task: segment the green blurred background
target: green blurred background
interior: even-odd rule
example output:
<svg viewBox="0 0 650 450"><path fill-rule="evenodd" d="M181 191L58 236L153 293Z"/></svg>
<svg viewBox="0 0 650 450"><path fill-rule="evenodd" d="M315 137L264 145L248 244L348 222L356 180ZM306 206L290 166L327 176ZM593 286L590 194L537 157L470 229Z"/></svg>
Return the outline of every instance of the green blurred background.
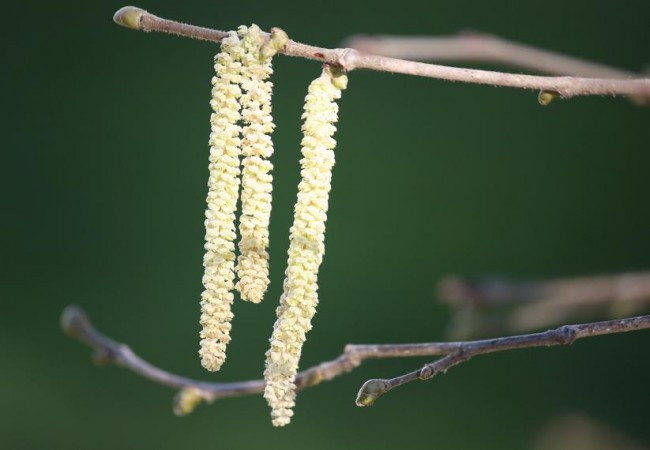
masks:
<svg viewBox="0 0 650 450"><path fill-rule="evenodd" d="M171 412L172 391L114 367L94 368L89 349L65 337L57 326L61 310L70 303L82 305L99 328L166 370L207 380L229 381L260 377L282 283L299 170L300 116L307 85L320 71L315 62L283 57L275 59L274 207L271 226L272 286L262 306L236 303L233 339L225 369L215 375L204 372L197 361L198 323L207 164L213 44L127 30L112 24L112 14L124 4L117 1L59 2L19 1L3 7L2 207L0 225L0 387L0 449L224 448L391 449L406 445L428 448L533 448L549 423L565 413L576 413L637 442L650 445L649 332L588 339L569 348L535 349L480 357L429 382L406 385L364 410L353 405L357 388L369 377L391 377L419 367L427 360L370 361L355 372L301 393L291 426L273 429L265 401L258 396L224 400L180 419ZM337 157L326 240L327 252L320 276L320 307L303 354L302 367L337 356L346 343L412 342L442 340L451 313L436 300L435 285L444 274L550 277L650 269L648 111L619 98L580 98L539 107L535 93L359 71L354 73L340 103ZM161 16L224 30L253 22L265 29L280 25L296 40L330 48L354 33L445 35L472 28L634 71L650 60L649 1L399 1L224 2L143 0L137 5Z"/></svg>

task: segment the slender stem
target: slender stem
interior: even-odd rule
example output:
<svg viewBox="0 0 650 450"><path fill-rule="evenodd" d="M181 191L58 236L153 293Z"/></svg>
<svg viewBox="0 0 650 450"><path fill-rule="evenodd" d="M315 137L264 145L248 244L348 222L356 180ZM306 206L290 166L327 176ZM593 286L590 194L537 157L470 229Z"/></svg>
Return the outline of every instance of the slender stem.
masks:
<svg viewBox="0 0 650 450"><path fill-rule="evenodd" d="M496 63L524 69L537 71L545 74L579 76L593 78L611 78L618 79L641 78L640 74L562 54L517 43L489 34L477 32L464 32L456 36L446 37L414 36L365 35L352 36L344 41L345 45L364 52L390 57L423 61L472 62Z"/></svg>
<svg viewBox="0 0 650 450"><path fill-rule="evenodd" d="M616 317L627 317L642 313L650 304L650 272L640 272L545 280L516 281L492 277L479 280L467 280L454 276L445 277L438 285L438 296L442 302L449 304L455 310L450 325L450 335L459 338L474 337L487 334L519 333L541 329L557 324L588 319L597 315Z"/></svg>
<svg viewBox="0 0 650 450"><path fill-rule="evenodd" d="M264 380L222 383L204 382L172 374L152 365L138 356L126 345L116 341L98 331L81 308L77 306L68 306L63 312L61 319L61 327L67 335L78 340L95 349L94 358L95 362L100 365L112 363L128 369L141 376L159 384L178 389L191 387L197 389L205 400L212 401L223 398L264 392ZM334 378L359 366L363 360L386 358L444 355L455 349L455 344L440 343L435 345L427 344L380 345L348 345L341 356L333 360L325 362L299 373L296 379L296 385L300 389Z"/></svg>
<svg viewBox="0 0 650 450"><path fill-rule="evenodd" d="M355 369L366 360L375 359L407 357L444 356L431 364L426 365L421 369L389 380L377 379L367 381L360 390L357 399L358 406L369 406L382 394L400 385L419 379L428 379L454 365L467 360L476 355L501 351L533 347L570 344L577 339L606 334L613 334L650 328L650 315L627 319L565 326L545 332L484 340L461 342L441 342L406 344L347 345L340 356L312 367L298 374L296 380L297 389L303 389L332 379ZM263 393L264 389L264 380L218 383L195 380L172 374L154 366L139 357L127 346L104 335L95 328L80 307L70 305L62 312L61 325L65 333L95 349L94 357L96 364L114 363L159 384L182 390L190 389L203 400L209 402L223 398Z"/></svg>
<svg viewBox="0 0 650 450"><path fill-rule="evenodd" d="M350 71L357 69L366 69L385 72L405 74L451 81L549 91L560 97L566 98L583 95L623 95L644 99L650 98L650 79L631 79L627 80L613 79L566 77L547 77L450 67L367 54L353 49L327 49L303 44L290 40L281 52L287 55L316 60ZM225 36L224 32L181 23L157 17L139 8L129 6L121 9L114 16L115 22L127 27L144 31L156 31L208 41L218 42Z"/></svg>
<svg viewBox="0 0 650 450"><path fill-rule="evenodd" d="M415 371L390 379L373 379L366 382L359 391L357 401L358 406L369 406L381 395L397 387L416 380L427 380L440 373L445 373L448 369L477 355L517 349L539 347L544 346L569 345L578 339L595 336L641 330L650 328L650 316L641 316L626 319L571 325L565 325L555 329L544 332L491 339L453 343L457 347L446 356Z"/></svg>
<svg viewBox="0 0 650 450"><path fill-rule="evenodd" d="M518 281L496 278L488 278L474 281L452 276L445 277L438 285L438 295L442 301L455 308L474 307L472 308L495 307L533 303L545 301L553 303L557 308L562 305L581 308L593 304L607 304L630 301L650 302L650 272L639 272L544 280Z"/></svg>

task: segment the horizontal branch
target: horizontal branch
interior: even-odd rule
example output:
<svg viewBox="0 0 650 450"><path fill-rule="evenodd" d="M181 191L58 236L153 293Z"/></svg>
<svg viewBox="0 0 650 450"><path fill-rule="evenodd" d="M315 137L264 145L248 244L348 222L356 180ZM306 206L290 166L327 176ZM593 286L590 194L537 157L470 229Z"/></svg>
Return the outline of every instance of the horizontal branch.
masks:
<svg viewBox="0 0 650 450"><path fill-rule="evenodd" d="M517 281L495 278L473 281L451 276L442 279L438 286L438 295L442 301L456 308L474 307L472 308L497 307L547 301L558 306L562 305L576 307L592 304L610 304L623 301L650 301L650 272L639 272L543 280Z"/></svg>
<svg viewBox="0 0 650 450"><path fill-rule="evenodd" d="M480 280L467 280L453 276L445 277L438 285L438 298L456 310L450 324L451 336L464 338L489 334L519 333L573 321L588 320L597 316L614 317L627 317L641 313L650 306L650 272L640 272L545 280L516 281L498 278L488 278Z"/></svg>
<svg viewBox="0 0 650 450"><path fill-rule="evenodd" d="M477 355L517 349L547 346L570 345L576 340L588 337L642 330L650 328L650 315L625 319L572 325L566 325L545 332L482 340L451 343L454 347L447 355L432 363L424 365L421 369L390 379L372 379L364 383L357 396L357 406L371 406L378 397L395 388L410 382L418 380L428 380L440 373L445 373L448 369ZM436 346L436 343L426 345Z"/></svg>
<svg viewBox="0 0 650 450"><path fill-rule="evenodd" d="M548 332L466 342L443 342L404 344L360 345L349 344L338 358L319 364L299 373L296 379L297 388L302 389L319 384L351 371L367 360L390 358L433 356L444 356L431 364L427 364L421 369L393 379L375 379L367 381L360 390L357 399L357 406L371 406L380 395L405 383L419 379L425 380L475 355L522 348L570 344L577 339L594 336L640 330L650 328L650 315L626 319L575 325L567 325ZM70 305L62 312L61 325L64 332L94 349L94 361L99 364L114 363L159 384L181 390L176 399L175 412L187 413L200 401L212 402L223 398L263 393L265 384L263 380L217 383L195 380L172 374L154 366L138 356L127 346L104 335L95 328L80 307ZM193 396L192 408L182 408L177 404L187 399L188 395Z"/></svg>
<svg viewBox="0 0 650 450"><path fill-rule="evenodd" d="M606 78L619 79L642 78L641 74L534 47L514 42L486 33L471 31L448 37L422 36L358 35L349 37L344 41L345 45L364 52L396 58L409 59L421 61L472 62L493 63L555 75L564 75L594 78Z"/></svg>
<svg viewBox="0 0 650 450"><path fill-rule="evenodd" d="M540 90L547 94L542 103L546 104L556 96L564 98L585 95L623 95L638 98L650 98L650 79L628 79L624 80L603 78L549 77L450 67L369 54L348 48L338 49L328 49L307 45L290 40L280 53L315 60L335 66L347 71L362 69L404 74L452 81L527 89ZM208 41L219 42L226 34L225 32L181 23L161 18L135 7L129 6L116 11L114 22L129 28L145 31L155 31Z"/></svg>

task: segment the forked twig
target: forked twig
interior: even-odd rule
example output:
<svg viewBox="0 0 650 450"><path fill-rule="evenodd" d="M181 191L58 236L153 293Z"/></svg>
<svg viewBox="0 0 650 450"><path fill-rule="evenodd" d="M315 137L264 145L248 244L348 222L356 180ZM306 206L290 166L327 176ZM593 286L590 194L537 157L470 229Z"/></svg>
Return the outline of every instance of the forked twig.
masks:
<svg viewBox="0 0 650 450"><path fill-rule="evenodd" d="M544 346L567 345L581 338L634 331L650 328L650 315L625 319L565 326L546 332L466 342L441 342L406 344L347 345L341 355L335 359L319 364L299 373L296 379L297 389L303 389L332 379L355 369L366 360L375 359L432 356L444 356L420 369L392 379L373 379L366 382L359 391L356 402L358 406L371 406L378 397L394 388L415 380L427 380L457 364L468 360L473 356L501 351ZM69 306L62 312L61 325L65 333L93 348L95 362L99 364L114 363L159 384L181 390L181 395L177 396L177 403L184 399L184 394L192 393L196 401L192 407L201 400L209 402L224 398L263 393L265 384L263 380L219 383L200 381L172 374L152 365L138 356L127 346L104 335L93 326L82 309L77 306ZM188 413L192 408L180 408L177 404L175 410L179 413Z"/></svg>

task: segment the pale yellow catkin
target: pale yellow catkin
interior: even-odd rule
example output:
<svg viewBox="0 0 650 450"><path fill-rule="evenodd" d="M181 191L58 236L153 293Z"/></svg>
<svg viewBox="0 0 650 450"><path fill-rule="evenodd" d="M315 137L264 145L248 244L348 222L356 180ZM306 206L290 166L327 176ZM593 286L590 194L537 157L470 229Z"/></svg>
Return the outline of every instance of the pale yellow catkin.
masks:
<svg viewBox="0 0 650 450"><path fill-rule="evenodd" d="M272 83L268 79L272 73L271 57L260 57L260 50L264 41L259 27L253 24L250 28L241 25L239 29L244 51L242 58L242 83L243 93L240 99L242 109L243 129L242 150L243 158L241 204L239 255L236 269L239 280L236 286L243 300L259 303L263 298L269 284L269 256L267 250L269 243L269 224L271 211L272 171L273 166L269 159L274 151L272 139L270 135L274 128L271 112Z"/></svg>
<svg viewBox="0 0 650 450"><path fill-rule="evenodd" d="M212 108L211 123L208 191L205 223L206 233L205 238L204 273L203 280L204 290L201 297L201 339L199 353L203 367L210 371L219 370L226 357L226 347L230 340L231 321L233 317L231 309L233 300L235 251L234 242L236 236L234 223L239 189L240 163L240 139L241 129L239 122L241 118L239 100L241 93L241 55L243 51L241 42L234 31L221 41L221 52L215 57L215 67L216 75L212 80Z"/></svg>
<svg viewBox="0 0 650 450"><path fill-rule="evenodd" d="M336 130L338 107L336 103L346 85L346 75L334 74L327 67L320 77L311 83L305 101L303 131L301 169L302 180L299 185L294 220L290 235L290 244L284 289L277 312L277 318L266 356L266 366L264 374L266 384L264 396L272 410L272 423L276 426L283 426L289 423L293 414L296 392L295 380L302 348L318 303L318 271L324 255L324 235L333 165L335 161L333 152L336 142L332 137Z"/></svg>

